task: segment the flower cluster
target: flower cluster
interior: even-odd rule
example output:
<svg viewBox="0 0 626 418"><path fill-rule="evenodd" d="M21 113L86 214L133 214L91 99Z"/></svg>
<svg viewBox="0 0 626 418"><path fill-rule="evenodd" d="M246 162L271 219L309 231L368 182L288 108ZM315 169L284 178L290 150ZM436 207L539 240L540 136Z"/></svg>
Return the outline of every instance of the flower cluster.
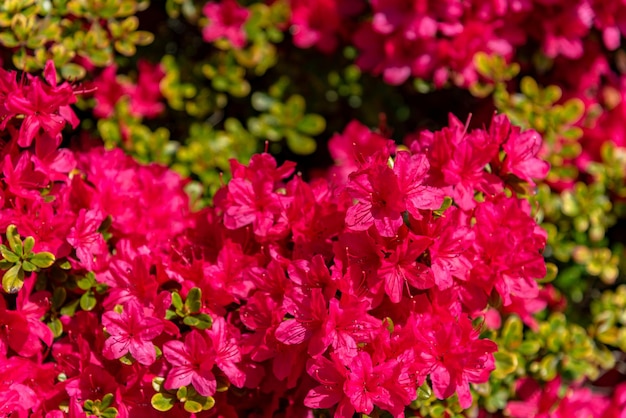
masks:
<svg viewBox="0 0 626 418"><path fill-rule="evenodd" d="M386 82L394 85L403 83L411 76L432 81L438 88L450 80L460 86L469 86L478 79L473 60L477 51L499 55L509 59L515 58L518 49L532 42L538 43L543 53L549 58L564 57L571 60L582 57L585 50L585 39L595 30L600 32L606 49L614 50L619 47L622 36L626 34L626 6L621 2L583 0L569 1L514 1L510 2L403 0L378 0L369 2L372 9L366 10L364 2L323 0L303 2L292 0L291 4L293 11L291 22L294 29L294 45L304 48L314 46L324 52L335 50L339 38L356 46L360 52L356 62L362 69L383 77ZM357 15L368 18L355 30L348 30Z"/></svg>
<svg viewBox="0 0 626 418"><path fill-rule="evenodd" d="M138 164L119 150L106 151L86 138L73 148L57 148L60 129L27 129L34 123L74 121L69 106L78 90L65 83L57 86L53 64L48 65L44 80L31 76L19 84L12 72L2 72L5 98L4 119L0 225L9 226L1 263L19 265L9 277L23 286L16 294L0 297L0 363L2 412L55 418L65 416L156 416L160 411L172 416L219 412L219 416L283 413L289 416L304 416L306 409L326 409L341 417L378 410L402 416L424 384L441 400L456 395L462 409L473 405L471 384L486 382L494 366L495 342L481 338L475 325L489 305L526 306L519 300L533 300L539 291L535 280L545 275L542 253L546 238L531 216L527 201L516 196L511 186L545 176L547 165L537 158L539 135L513 127L504 116L495 116L489 129L469 130L452 116L449 127L437 132L424 131L408 150L397 150L382 137L353 122L331 145L353 171L305 182L289 161L280 165L268 153L256 154L246 166L232 160L233 179L214 196L214 205L192 213L183 180L163 166Z"/></svg>

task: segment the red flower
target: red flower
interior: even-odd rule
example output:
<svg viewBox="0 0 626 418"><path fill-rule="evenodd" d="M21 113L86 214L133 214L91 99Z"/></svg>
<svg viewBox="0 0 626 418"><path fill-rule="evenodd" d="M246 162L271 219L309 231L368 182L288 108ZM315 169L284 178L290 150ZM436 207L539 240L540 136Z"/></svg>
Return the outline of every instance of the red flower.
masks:
<svg viewBox="0 0 626 418"><path fill-rule="evenodd" d="M338 418L352 418L354 414L355 410L350 401L350 399L344 392L344 386L348 372L345 366L339 361L337 357L331 354L332 361L322 356L312 359L307 362L307 373L321 384L310 390L304 400L304 404L310 408L327 409L337 405L334 416Z"/></svg>
<svg viewBox="0 0 626 418"><path fill-rule="evenodd" d="M156 356L156 352L152 340L158 336L163 330L163 325L162 321L156 318L148 317L144 316L142 307L135 301L130 301L125 305L121 315L113 311L106 312L102 317L102 323L106 330L111 335L105 342L103 353L107 358L118 359L129 352L140 364L149 365L155 362Z"/></svg>
<svg viewBox="0 0 626 418"><path fill-rule="evenodd" d="M369 354L365 352L361 352L350 362L350 370L344 385L344 390L351 402L357 412L364 413L369 415L372 411L375 405L384 406L390 403L391 399L391 395L389 391L385 386L385 382L391 377L393 370L390 364L385 363L374 366L371 358Z"/></svg>
<svg viewBox="0 0 626 418"><path fill-rule="evenodd" d="M220 370L224 373L233 384L238 387L243 387L246 377L244 373L237 367L237 363L240 363L242 359L238 343L238 339L233 335L234 327L228 324L222 317L218 317L214 321L211 329L206 332L212 341L212 345L215 353L215 362Z"/></svg>
<svg viewBox="0 0 626 418"><path fill-rule="evenodd" d="M163 347L163 353L167 361L173 366L167 375L164 385L165 389L175 389L192 384L196 391L203 396L211 396L215 393L217 386L216 380L212 370L215 363L215 352L211 341L196 330L193 330L186 335L184 343L176 340L166 342Z"/></svg>
<svg viewBox="0 0 626 418"><path fill-rule="evenodd" d="M378 270L378 275L384 282L384 286L385 292L394 303L399 303L405 288L410 285L417 289L426 289L434 286L434 280L432 272L426 265L416 261L424 252L432 242L430 238L407 233L406 227L401 230L400 241L395 247L382 249L385 255Z"/></svg>
<svg viewBox="0 0 626 418"><path fill-rule="evenodd" d="M403 223L402 213L405 209L403 198L397 179L392 169L387 166L386 162L375 161L366 168L350 175L347 187L348 192L352 198L356 199L356 203L347 210L346 217L346 224L350 229L358 231L365 231L373 225L382 236L393 237Z"/></svg>
<svg viewBox="0 0 626 418"><path fill-rule="evenodd" d="M96 265L94 258L108 253L103 236L98 231L104 217L99 211L81 209L76 220L75 226L71 228L70 232L67 237L67 242L75 248L77 257L83 266L88 270L93 271Z"/></svg>
<svg viewBox="0 0 626 418"><path fill-rule="evenodd" d="M8 94L5 106L9 113L24 115L19 134L18 141L20 147L29 147L40 130L44 130L50 137L60 142L60 133L67 121L75 128L78 124L79 120L69 106L76 101L72 87L66 83L56 86L56 71L52 61L48 61L44 70L44 75L48 84L43 83L40 78L28 77L31 82Z"/></svg>
<svg viewBox="0 0 626 418"><path fill-rule="evenodd" d="M469 383L482 383L487 381L490 373L495 367L493 352L497 351L497 345L489 340L478 340L478 332L473 328L469 318L462 317L457 320L445 311L441 310L434 314L424 314L418 319L415 331L418 339L423 345L424 350L419 354L427 367L431 367L429 371L434 393L440 399L444 399L456 392L461 406L466 409L472 405L472 398L469 388Z"/></svg>
<svg viewBox="0 0 626 418"><path fill-rule="evenodd" d="M207 2L202 11L209 20L209 24L203 28L203 36L205 41L210 42L220 38L228 38L235 48L242 48L246 42L246 34L243 27L247 20L250 14L248 9L238 5L236 0L224 0L218 3L214 2Z"/></svg>

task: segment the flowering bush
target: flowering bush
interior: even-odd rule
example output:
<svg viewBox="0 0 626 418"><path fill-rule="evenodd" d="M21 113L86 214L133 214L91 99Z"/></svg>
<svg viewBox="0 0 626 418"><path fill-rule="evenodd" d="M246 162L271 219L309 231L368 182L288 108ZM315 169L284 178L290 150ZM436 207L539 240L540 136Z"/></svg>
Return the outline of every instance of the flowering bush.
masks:
<svg viewBox="0 0 626 418"><path fill-rule="evenodd" d="M626 383L622 373L626 341L623 220L626 213L623 62L624 6L610 1L434 2L410 0L165 1L10 0L0 6L0 210L2 296L0 302L0 415L14 417L292 416L549 417L624 417Z"/></svg>

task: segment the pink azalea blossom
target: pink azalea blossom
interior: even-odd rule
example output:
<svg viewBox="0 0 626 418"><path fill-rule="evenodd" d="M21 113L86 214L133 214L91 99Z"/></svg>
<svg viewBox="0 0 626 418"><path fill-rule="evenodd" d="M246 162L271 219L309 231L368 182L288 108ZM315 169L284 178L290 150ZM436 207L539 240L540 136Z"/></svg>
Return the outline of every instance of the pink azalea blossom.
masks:
<svg viewBox="0 0 626 418"><path fill-rule="evenodd" d="M121 314L111 311L105 313L102 318L102 323L110 337L106 340L103 353L108 357L116 359L120 358L128 353L141 364L148 365L153 364L156 358L156 352L152 340L158 336L163 330L163 323L157 318L143 316L142 308L137 302L131 301L125 305Z"/></svg>
<svg viewBox="0 0 626 418"><path fill-rule="evenodd" d="M246 42L246 34L243 27L247 20L250 14L249 10L245 7L239 6L236 0L225 0L218 2L208 1L203 8L203 12L210 22L203 28L203 36L205 41L210 42L220 38L227 38L235 48L242 48Z"/></svg>
<svg viewBox="0 0 626 418"><path fill-rule="evenodd" d="M200 394L204 396L210 396L215 393L217 386L215 376L212 371L215 361L215 352L211 340L198 331L193 330L186 335L184 342L175 340L166 342L163 347L163 353L165 358L172 366L167 376L163 386L167 389L175 389L192 384L195 390Z"/></svg>

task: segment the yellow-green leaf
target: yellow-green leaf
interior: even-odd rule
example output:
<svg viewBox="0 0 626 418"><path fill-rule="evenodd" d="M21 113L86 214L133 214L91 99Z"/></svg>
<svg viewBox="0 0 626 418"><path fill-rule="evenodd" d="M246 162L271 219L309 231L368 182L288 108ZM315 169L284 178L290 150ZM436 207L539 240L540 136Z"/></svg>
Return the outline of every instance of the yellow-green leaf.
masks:
<svg viewBox="0 0 626 418"><path fill-rule="evenodd" d="M23 287L24 279L24 271L21 265L17 264L10 269L5 272L2 279L2 286L4 290L8 293L12 294L16 293Z"/></svg>
<svg viewBox="0 0 626 418"><path fill-rule="evenodd" d="M151 405L158 411L164 412L168 411L173 408L176 401L173 396L166 394L160 393L156 393L151 399Z"/></svg>

